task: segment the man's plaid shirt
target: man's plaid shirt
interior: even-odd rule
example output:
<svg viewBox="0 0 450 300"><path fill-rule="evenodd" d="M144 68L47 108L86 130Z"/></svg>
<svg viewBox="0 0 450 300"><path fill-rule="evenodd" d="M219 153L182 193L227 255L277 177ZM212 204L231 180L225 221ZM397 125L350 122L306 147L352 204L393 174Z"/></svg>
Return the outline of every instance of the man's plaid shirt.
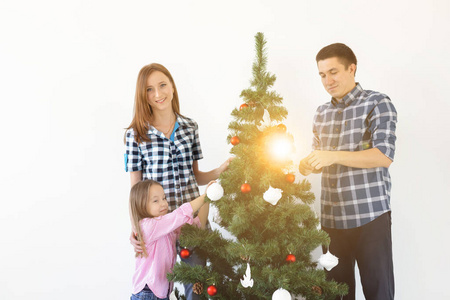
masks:
<svg viewBox="0 0 450 300"><path fill-rule="evenodd" d="M314 137L313 150L340 151L360 151L372 148L377 148L384 154L393 161L395 150L397 113L389 98L385 95L377 92L365 90L359 84L339 102L334 99L318 108L314 118L313 129ZM324 227L340 229L348 229L365 225L384 213L390 211L390 197L391 181L388 169L383 167L362 169L349 167L335 164L322 169L321 218L321 223Z"/></svg>
<svg viewBox="0 0 450 300"><path fill-rule="evenodd" d="M142 180L152 179L158 182L163 186L169 206L169 210L172 211L183 204L192 200L200 196L197 183L193 171L193 161L203 159L198 132L198 124L193 120L178 115L174 130L170 139L166 138L163 133L151 126L149 127L148 136L151 140L150 142L144 142L139 144L135 141L134 130L130 128L126 133L126 142L125 165L126 171L142 171Z"/></svg>

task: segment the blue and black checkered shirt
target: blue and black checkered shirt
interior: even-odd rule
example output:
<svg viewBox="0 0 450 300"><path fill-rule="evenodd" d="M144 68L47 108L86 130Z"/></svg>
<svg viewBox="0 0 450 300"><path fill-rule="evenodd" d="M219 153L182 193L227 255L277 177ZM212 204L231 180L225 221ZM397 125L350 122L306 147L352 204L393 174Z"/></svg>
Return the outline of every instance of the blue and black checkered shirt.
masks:
<svg viewBox="0 0 450 300"><path fill-rule="evenodd" d="M340 151L360 151L372 148L377 148L393 162L395 150L397 113L389 97L381 93L362 89L359 82L354 89L339 102L334 99L318 108L314 118L313 129L314 137L313 150ZM324 227L340 229L348 229L365 225L384 213L390 211L390 199L391 179L387 168L382 167L362 169L335 164L322 169L321 218L321 223Z"/></svg>
<svg viewBox="0 0 450 300"><path fill-rule="evenodd" d="M177 115L176 123L172 135L169 139L161 132L150 125L148 136L151 140L150 142L144 142L139 144L135 141L134 130L130 128L126 133L126 142L125 165L126 171L142 171L143 179L152 179L158 182L163 186L169 206L169 210L172 211L183 204L192 200L200 196L197 183L193 171L193 161L203 159L198 132L198 125L194 120Z"/></svg>

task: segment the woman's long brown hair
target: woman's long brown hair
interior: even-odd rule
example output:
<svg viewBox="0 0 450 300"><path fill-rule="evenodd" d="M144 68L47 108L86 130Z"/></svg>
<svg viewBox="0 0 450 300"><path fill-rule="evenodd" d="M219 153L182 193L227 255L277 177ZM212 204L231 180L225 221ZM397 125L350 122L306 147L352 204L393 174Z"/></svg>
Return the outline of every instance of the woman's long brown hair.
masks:
<svg viewBox="0 0 450 300"><path fill-rule="evenodd" d="M153 180L145 180L137 183L131 188L129 202L132 221L137 234L137 239L142 247L144 252L144 256L147 257L148 255L143 237L143 233L139 223L141 219L148 218L153 218L147 211L147 203L149 195L150 187L156 184L161 186L161 184ZM138 254L135 255L138 256Z"/></svg>
<svg viewBox="0 0 450 300"><path fill-rule="evenodd" d="M168 77L173 87L174 93L172 103L172 109L176 115L180 115L180 111L179 100L176 86L172 76L168 70L162 65L157 63L153 63L143 67L139 72L136 85L134 109L134 114L133 119L127 130L133 128L135 135L135 139L137 143L146 142L151 142L147 134L152 114L152 108L148 102L147 91L147 82L149 75L158 70Z"/></svg>

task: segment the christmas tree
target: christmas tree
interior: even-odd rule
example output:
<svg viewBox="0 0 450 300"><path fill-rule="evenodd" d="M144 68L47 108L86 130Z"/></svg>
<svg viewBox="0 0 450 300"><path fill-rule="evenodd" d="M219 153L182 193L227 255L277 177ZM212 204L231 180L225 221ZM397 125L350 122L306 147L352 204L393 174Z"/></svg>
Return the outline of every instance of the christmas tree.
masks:
<svg viewBox="0 0 450 300"><path fill-rule="evenodd" d="M253 65L253 77L250 88L241 92L243 104L232 111L233 120L229 125L228 141L233 145L231 152L235 157L227 171L221 174L220 183L210 186L207 195L217 210L219 217L213 220L231 233L236 239L225 239L218 230L202 230L192 226L183 226L180 242L183 247L195 247L196 254L207 258L207 267L198 266L192 267L182 262L176 264L172 273L168 275L169 280L194 284L194 291L205 299L211 298L228 300L243 299L291 299L289 294L309 299L333 299L338 295L345 295L347 287L327 280L323 269L317 268L317 263L311 260L311 252L319 246L329 244L329 239L326 233L318 229L319 221L310 206L314 200L314 195L310 190L310 185L306 180L300 181L295 179L293 162L290 158L293 146L293 139L283 122L287 115L287 110L282 105L282 98L271 88L276 80L275 76L266 71L267 63L266 42L262 33L255 35L256 45L256 59Z"/></svg>

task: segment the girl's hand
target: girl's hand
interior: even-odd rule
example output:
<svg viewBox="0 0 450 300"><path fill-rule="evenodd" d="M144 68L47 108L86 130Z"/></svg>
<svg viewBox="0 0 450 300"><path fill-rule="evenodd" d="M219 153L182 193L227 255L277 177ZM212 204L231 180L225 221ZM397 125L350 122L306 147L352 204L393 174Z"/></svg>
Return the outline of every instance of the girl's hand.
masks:
<svg viewBox="0 0 450 300"><path fill-rule="evenodd" d="M207 190L211 184L216 183L216 182L217 181L213 180L209 182L205 190L204 194L206 195Z"/></svg>
<svg viewBox="0 0 450 300"><path fill-rule="evenodd" d="M143 250L138 240L137 239L136 235L132 230L130 237L130 244L134 247L134 251L138 254L144 253L143 252Z"/></svg>

